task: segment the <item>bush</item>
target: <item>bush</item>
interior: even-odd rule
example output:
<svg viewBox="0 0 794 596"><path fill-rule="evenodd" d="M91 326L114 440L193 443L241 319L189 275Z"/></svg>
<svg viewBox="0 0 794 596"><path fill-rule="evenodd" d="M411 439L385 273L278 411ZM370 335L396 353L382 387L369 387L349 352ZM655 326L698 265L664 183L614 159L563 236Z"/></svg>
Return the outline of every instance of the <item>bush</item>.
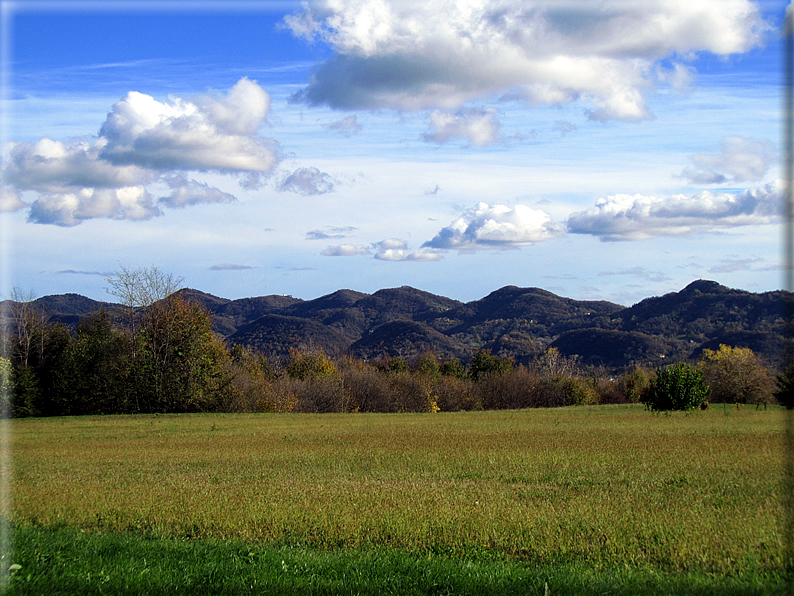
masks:
<svg viewBox="0 0 794 596"><path fill-rule="evenodd" d="M397 412L396 398L385 374L374 368L368 366L358 367L350 366L342 370L342 380L351 411L372 412Z"/></svg>
<svg viewBox="0 0 794 596"><path fill-rule="evenodd" d="M558 376L549 378L539 378L536 402L537 407L559 407L577 405L589 405L598 403L599 396L597 391L581 378L569 376Z"/></svg>
<svg viewBox="0 0 794 596"><path fill-rule="evenodd" d="M705 383L702 372L683 362L678 363L664 368L657 368L657 378L652 382L643 397L643 402L651 411L688 410L699 408L705 401L709 391L708 385Z"/></svg>
<svg viewBox="0 0 794 596"><path fill-rule="evenodd" d="M436 397L437 404L441 411L445 412L467 410L482 410L482 404L478 396L475 392L473 383L467 379L459 378L455 376L443 376L433 380L431 386L432 392Z"/></svg>
<svg viewBox="0 0 794 596"><path fill-rule="evenodd" d="M537 391L538 379L523 366L519 367L507 373L501 374L492 373L482 376L475 386L475 390L484 409L517 409L537 406Z"/></svg>
<svg viewBox="0 0 794 596"><path fill-rule="evenodd" d="M618 389L624 396L627 401L631 403L641 403L645 392L648 388L650 384L649 376L643 368L636 367L631 370L623 374L618 381Z"/></svg>

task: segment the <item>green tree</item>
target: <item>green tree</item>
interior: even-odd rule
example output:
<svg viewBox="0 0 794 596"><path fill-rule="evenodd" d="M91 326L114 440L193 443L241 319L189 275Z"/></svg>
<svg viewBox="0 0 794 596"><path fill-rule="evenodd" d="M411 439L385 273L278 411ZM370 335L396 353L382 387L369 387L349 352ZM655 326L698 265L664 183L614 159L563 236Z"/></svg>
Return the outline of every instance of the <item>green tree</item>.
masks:
<svg viewBox="0 0 794 596"><path fill-rule="evenodd" d="M492 375L500 375L512 370L514 363L513 359L506 359L500 358L491 354L490 350L484 349L478 351L472 359L469 368L469 374L472 379L476 381L485 376Z"/></svg>
<svg viewBox="0 0 794 596"><path fill-rule="evenodd" d="M131 376L133 365L128 344L130 340L125 334L113 328L109 315L104 309L92 315L78 326L78 337L67 349L57 373L55 397L55 405L59 415L98 414L119 414L133 411L131 405L134 388Z"/></svg>
<svg viewBox="0 0 794 596"><path fill-rule="evenodd" d="M432 352L425 352L418 357L414 366L414 372L425 377L432 378L436 378L441 375L440 366L436 357Z"/></svg>
<svg viewBox="0 0 794 596"><path fill-rule="evenodd" d="M451 376L460 379L464 379L466 375L465 369L459 359L455 358L443 362L441 366L440 371L443 376Z"/></svg>
<svg viewBox="0 0 794 596"><path fill-rule="evenodd" d="M664 368L657 368L657 378L653 380L643 397L643 402L648 409L655 411L678 410L690 410L700 407L707 397L709 389L703 378L702 372L684 362L680 362Z"/></svg>
<svg viewBox="0 0 794 596"><path fill-rule="evenodd" d="M774 394L778 402L788 409L794 409L794 359L788 365L782 374L778 375L777 380L777 389Z"/></svg>
<svg viewBox="0 0 794 596"><path fill-rule="evenodd" d="M169 412L208 411L217 409L223 402L224 395L231 383L231 360L224 344L212 331L210 314L203 307L188 302L175 293L155 303L144 313L141 320L140 349L134 363L133 375L141 389L140 401L136 405L142 411Z"/></svg>

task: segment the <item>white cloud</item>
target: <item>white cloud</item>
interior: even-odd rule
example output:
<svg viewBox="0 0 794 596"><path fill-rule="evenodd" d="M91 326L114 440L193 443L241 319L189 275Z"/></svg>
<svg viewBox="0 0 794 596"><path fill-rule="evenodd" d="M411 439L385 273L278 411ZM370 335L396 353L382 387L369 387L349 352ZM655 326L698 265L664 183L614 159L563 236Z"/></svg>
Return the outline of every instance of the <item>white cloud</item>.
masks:
<svg viewBox="0 0 794 596"><path fill-rule="evenodd" d="M442 144L446 143L455 138L462 138L467 140L470 145L482 147L496 142L499 133L500 123L495 117L498 111L493 109L483 109L472 108L452 113L437 110L430 113L430 125L432 132L423 134L423 139L427 142Z"/></svg>
<svg viewBox="0 0 794 596"><path fill-rule="evenodd" d="M779 222L780 216L783 181L778 181L764 186L746 190L739 194L702 192L692 196L676 195L665 197L620 194L599 199L594 207L584 211L571 214L568 220L568 231L572 233L596 235L602 240L637 240L661 236L670 236L701 232L720 228Z"/></svg>
<svg viewBox="0 0 794 596"><path fill-rule="evenodd" d="M591 104L590 117L597 120L615 119L636 120L650 117L644 97L653 86L654 64L662 59L709 52L723 56L746 51L759 44L770 26L762 20L758 6L748 0L691 0L687 2L605 0L601 2L545 0L508 1L504 0L409 2L393 0L356 0L349 2L317 0L304 5L303 13L284 20L296 36L330 43L335 53L317 69L309 85L294 96L295 100L345 109L456 109L467 102L498 96L520 98L530 103L563 104L582 99ZM661 76L675 85L683 81L687 71L679 69Z"/></svg>
<svg viewBox="0 0 794 596"><path fill-rule="evenodd" d="M344 245L332 246L328 246L321 254L324 256L353 256L370 254L370 250L364 246L356 246L348 244L342 244Z"/></svg>
<svg viewBox="0 0 794 596"><path fill-rule="evenodd" d="M672 69L668 69L658 66L656 70L657 77L660 82L667 83L673 87L676 91L685 91L690 88L694 80L696 74L695 70L691 67L681 63L674 63Z"/></svg>
<svg viewBox="0 0 794 596"><path fill-rule="evenodd" d="M164 104L145 94L132 92L113 106L96 139L68 144L47 138L31 143L14 143L7 152L2 175L7 188L1 206L4 210L25 208L18 198L22 191L35 191L40 195L30 206L28 221L74 227L86 219L101 218L142 220L161 215L146 186L160 180L165 181L173 191L158 202L166 207L179 208L193 205L236 201L234 196L203 183L188 179L182 172L193 170L211 170L239 175L242 187L255 187L279 162L275 142L257 135L271 106L268 94L254 82L242 78L224 97L204 96L192 102L172 97Z"/></svg>
<svg viewBox="0 0 794 596"><path fill-rule="evenodd" d="M193 180L188 180L183 174L174 174L163 177L172 191L170 195L159 199L158 203L171 208L182 208L200 204L229 203L237 200L234 196L209 185Z"/></svg>
<svg viewBox="0 0 794 596"><path fill-rule="evenodd" d="M0 187L0 213L5 212L14 212L28 207L28 204L21 200L19 192L8 186Z"/></svg>
<svg viewBox="0 0 794 596"><path fill-rule="evenodd" d="M362 126L358 123L356 115L351 115L341 120L333 122L327 126L327 129L338 133L345 137L350 137L358 133L362 130Z"/></svg>
<svg viewBox="0 0 794 596"><path fill-rule="evenodd" d="M281 192L294 192L303 195L318 195L332 192L334 190L335 182L331 176L314 167L298 168L291 174L287 176L276 185L276 189Z"/></svg>
<svg viewBox="0 0 794 596"><path fill-rule="evenodd" d="M275 142L257 136L257 132L266 119L270 104L269 95L256 83L243 77L224 98L204 97L192 102L171 96L170 103L162 103L145 94L132 92L114 105L100 131L100 136L107 141L100 153L101 158L116 165L135 165L156 170L211 170L259 175L271 173L278 161Z"/></svg>
<svg viewBox="0 0 794 596"><path fill-rule="evenodd" d="M530 245L561 234L563 230L559 225L552 223L550 217L545 211L533 209L524 205L516 205L513 209L503 205L489 205L483 202L466 211L448 226L444 228L431 240L421 246L439 249L459 249L490 248Z"/></svg>
<svg viewBox="0 0 794 596"><path fill-rule="evenodd" d="M442 255L432 251L428 251L424 250L412 252L399 249L386 249L375 254L374 258L379 260L396 262L401 261L435 262L443 259Z"/></svg>
<svg viewBox="0 0 794 596"><path fill-rule="evenodd" d="M697 154L692 156L691 160L695 167L687 167L679 175L696 184L719 184L727 182L741 183L760 181L777 160L777 151L772 141L746 138L739 136L726 136L720 142L720 154Z"/></svg>
<svg viewBox="0 0 794 596"><path fill-rule="evenodd" d="M103 138L90 143L81 142L68 145L59 141L44 138L34 143L21 143L14 145L10 152L8 162L3 171L4 180L18 189L55 193L81 188L118 188L138 185L151 181L153 177L152 173L136 165L119 166L113 165L99 158L99 154L104 144Z"/></svg>
<svg viewBox="0 0 794 596"><path fill-rule="evenodd" d="M69 227L77 225L88 219L100 218L138 220L143 220L162 215L161 211L154 203L151 196L143 186L112 189L97 189L85 188L73 193L51 194L43 194L31 205L28 220L35 223L50 224Z"/></svg>
<svg viewBox="0 0 794 596"><path fill-rule="evenodd" d="M405 241L395 238L390 238L379 242L373 243L372 247L376 252L374 258L379 260L396 262L401 261L410 261L429 262L442 260L443 256L432 250L408 251L408 245Z"/></svg>
<svg viewBox="0 0 794 596"><path fill-rule="evenodd" d="M407 249L407 243L402 240L394 238L390 238L373 244L373 248L380 252L391 250L402 250Z"/></svg>

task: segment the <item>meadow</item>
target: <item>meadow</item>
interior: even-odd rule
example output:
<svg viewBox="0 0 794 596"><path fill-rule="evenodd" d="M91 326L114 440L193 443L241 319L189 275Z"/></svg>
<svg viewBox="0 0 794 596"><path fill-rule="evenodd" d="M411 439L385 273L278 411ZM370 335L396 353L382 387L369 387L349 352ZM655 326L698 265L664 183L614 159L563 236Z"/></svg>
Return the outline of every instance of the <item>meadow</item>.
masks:
<svg viewBox="0 0 794 596"><path fill-rule="evenodd" d="M526 593L665 593L674 592L746 594L785 593L783 480L786 411L714 407L708 411L654 415L633 404L542 409L420 414L218 414L87 417L5 420L1 427L11 451L10 558L5 561L8 593L36 593L44 585L64 585L64 592L101 593L503 593L517 588Z"/></svg>

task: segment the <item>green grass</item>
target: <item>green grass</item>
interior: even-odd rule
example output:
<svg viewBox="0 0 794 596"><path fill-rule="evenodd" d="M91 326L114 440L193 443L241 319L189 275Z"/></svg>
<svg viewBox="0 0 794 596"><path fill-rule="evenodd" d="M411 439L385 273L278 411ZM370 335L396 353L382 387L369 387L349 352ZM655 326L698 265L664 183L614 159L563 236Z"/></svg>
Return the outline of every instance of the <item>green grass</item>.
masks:
<svg viewBox="0 0 794 596"><path fill-rule="evenodd" d="M208 415L74 418L5 421L3 428L12 449L13 490L9 518L13 524L14 562L23 566L12 573L11 586L22 591L30 574L30 592L59 576L73 593L108 588L102 593L169 592L218 593L270 593L505 593L543 593L546 582L560 593L772 593L783 588L782 506L784 411L714 410L689 414L651 415L640 407L604 406L539 410L410 415ZM146 556L146 551L173 553L161 561ZM144 557L152 566L145 574L139 564ZM263 564L246 564L249 552Z"/></svg>
<svg viewBox="0 0 794 596"><path fill-rule="evenodd" d="M586 595L623 594L661 595L670 594L741 596L788 593L780 576L715 577L693 572L678 573L626 566L600 567L574 563L529 565L476 553L464 558L429 553L423 556L395 549L345 549L326 550L268 545L234 540L155 538L134 534L91 534L72 529L21 528L15 532L15 560L19 566L7 580L7 594L146 594L152 596L168 594L288 595L385 594L468 594L472 595L539 594L569 594Z"/></svg>

